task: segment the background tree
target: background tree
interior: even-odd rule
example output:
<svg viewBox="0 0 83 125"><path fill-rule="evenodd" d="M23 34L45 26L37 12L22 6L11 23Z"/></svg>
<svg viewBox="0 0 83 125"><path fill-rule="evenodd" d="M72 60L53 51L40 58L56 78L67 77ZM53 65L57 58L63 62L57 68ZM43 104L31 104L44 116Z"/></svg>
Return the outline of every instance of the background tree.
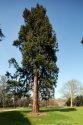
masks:
<svg viewBox="0 0 83 125"><path fill-rule="evenodd" d="M83 95L80 95L76 96L73 100L73 106L83 106ZM66 102L66 105L69 106L70 106L71 102L71 101L70 97Z"/></svg>
<svg viewBox="0 0 83 125"><path fill-rule="evenodd" d="M75 106L83 106L83 95L81 95L76 97L75 96L74 102L73 102Z"/></svg>
<svg viewBox="0 0 83 125"><path fill-rule="evenodd" d="M57 44L56 36L53 30L48 18L46 14L46 9L42 6L37 4L37 5L34 9L34 7L29 10L25 8L24 13L23 11L23 15L25 23L25 24L21 26L19 33L18 39L12 44L17 47L18 47L22 55L22 67L20 71L18 68L18 71L24 74L23 78L27 80L28 78L28 84L33 83L33 112L39 112L39 102L38 104L39 97L39 93L38 89L41 85L40 83L44 84L48 84L54 87L56 86L56 85L58 70L56 63L57 59L56 55L57 47L58 47Z"/></svg>
<svg viewBox="0 0 83 125"><path fill-rule="evenodd" d="M2 76L4 75L0 76L0 102L3 108L5 107L5 103L6 91L7 84L6 83L7 79L6 76Z"/></svg>
<svg viewBox="0 0 83 125"><path fill-rule="evenodd" d="M71 80L65 83L61 90L64 97L68 100L68 105L70 101L71 108L73 105L73 100L77 95L81 94L80 91L81 93L80 87L81 89L81 83L79 81L72 79L74 80Z"/></svg>
<svg viewBox="0 0 83 125"><path fill-rule="evenodd" d="M53 85L46 83L48 84L44 83L41 83L41 85L39 87L40 96L39 94L40 98L40 100L44 100L45 102L45 106L47 109L49 99L55 98L54 97L54 93L55 93Z"/></svg>
<svg viewBox="0 0 83 125"><path fill-rule="evenodd" d="M30 90L29 86L25 83L25 81L21 79L21 80L20 82L20 77L18 80L16 76L17 74L17 73L12 76L12 75L7 72L6 75L8 79L7 82L7 94L10 95L13 101L13 106L16 107L18 105L22 106L23 105L19 103L22 103L23 98L25 101L28 100L27 103L28 101L28 105L29 103L31 99L30 100L30 95L29 90ZM16 60L11 59L14 61ZM18 103L20 104L17 104Z"/></svg>

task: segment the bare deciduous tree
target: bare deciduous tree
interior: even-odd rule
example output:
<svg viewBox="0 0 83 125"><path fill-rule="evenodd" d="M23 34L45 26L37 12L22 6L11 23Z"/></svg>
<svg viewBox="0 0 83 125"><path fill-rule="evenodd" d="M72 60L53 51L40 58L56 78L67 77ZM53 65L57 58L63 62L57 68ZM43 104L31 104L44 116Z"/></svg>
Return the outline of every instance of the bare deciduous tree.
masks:
<svg viewBox="0 0 83 125"><path fill-rule="evenodd" d="M77 95L81 95L82 93L81 89L82 91L81 87L82 89L81 85L82 84L78 81L74 79L71 80L65 83L61 90L62 93L65 99L66 97L66 99L70 98L71 104L71 108L73 105L73 100Z"/></svg>

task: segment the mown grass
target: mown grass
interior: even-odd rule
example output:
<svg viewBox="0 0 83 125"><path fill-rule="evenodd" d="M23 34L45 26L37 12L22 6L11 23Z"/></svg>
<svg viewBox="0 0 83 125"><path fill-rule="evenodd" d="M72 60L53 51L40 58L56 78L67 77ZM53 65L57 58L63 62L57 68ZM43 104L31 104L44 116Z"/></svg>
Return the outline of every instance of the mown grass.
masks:
<svg viewBox="0 0 83 125"><path fill-rule="evenodd" d="M83 107L78 107L80 108L49 108L45 109L43 108L39 114L34 114L30 113L31 110L27 108L26 109L22 109L18 111L14 111L4 112L0 113L0 125L83 125Z"/></svg>

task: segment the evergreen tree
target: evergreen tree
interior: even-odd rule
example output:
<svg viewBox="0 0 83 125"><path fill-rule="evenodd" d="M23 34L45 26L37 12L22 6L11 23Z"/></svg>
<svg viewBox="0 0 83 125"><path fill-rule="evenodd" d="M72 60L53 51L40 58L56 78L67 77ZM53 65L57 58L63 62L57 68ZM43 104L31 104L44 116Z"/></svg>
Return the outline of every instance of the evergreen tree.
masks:
<svg viewBox="0 0 83 125"><path fill-rule="evenodd" d="M80 96L75 97L74 101L74 105L77 106L83 106L83 95L78 95Z"/></svg>
<svg viewBox="0 0 83 125"><path fill-rule="evenodd" d="M44 81L39 83L39 88L38 86L40 100L44 100L46 104L45 106L47 107L47 104L48 100L54 98L54 94L55 90L54 92L54 86L52 84L48 84L48 82Z"/></svg>
<svg viewBox="0 0 83 125"><path fill-rule="evenodd" d="M34 7L29 10L25 8L24 12L23 13L24 20L25 24L21 26L19 33L18 39L12 44L17 47L18 47L22 55L22 70L19 70L19 67L18 70L18 71L24 74L24 78L26 79L29 79L32 84L33 82L33 112L39 112L39 102L38 104L39 97L39 93L38 89L41 90L38 88L43 86L45 83L47 88L47 84L52 87L56 86L56 83L58 75L58 69L56 63L57 59L56 54L57 49L58 51L58 46L56 38L56 34L54 32L48 18L46 14L46 9L42 6L37 4L37 5L34 9ZM22 76L21 77L22 79ZM26 78L25 77L26 75Z"/></svg>

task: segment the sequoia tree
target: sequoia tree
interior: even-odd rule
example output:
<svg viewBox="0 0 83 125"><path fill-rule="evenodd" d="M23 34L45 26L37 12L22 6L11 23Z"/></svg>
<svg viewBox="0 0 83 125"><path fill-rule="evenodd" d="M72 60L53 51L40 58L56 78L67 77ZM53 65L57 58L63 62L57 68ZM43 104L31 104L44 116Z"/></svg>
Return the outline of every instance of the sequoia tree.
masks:
<svg viewBox="0 0 83 125"><path fill-rule="evenodd" d="M38 104L39 96L39 87L41 87L41 84L48 84L48 86L50 86L55 87L56 85L58 74L58 69L56 63L57 59L56 54L57 49L58 51L58 46L56 38L56 35L52 28L52 26L49 21L48 17L46 14L46 9L41 5L37 4L36 7L32 7L31 10L25 9L23 13L24 23L25 24L21 26L19 33L18 39L13 42L13 45L19 48L20 51L22 55L22 68L24 71L26 70L27 75L29 79L33 84L33 106L32 110L34 113L39 112L39 102Z"/></svg>

